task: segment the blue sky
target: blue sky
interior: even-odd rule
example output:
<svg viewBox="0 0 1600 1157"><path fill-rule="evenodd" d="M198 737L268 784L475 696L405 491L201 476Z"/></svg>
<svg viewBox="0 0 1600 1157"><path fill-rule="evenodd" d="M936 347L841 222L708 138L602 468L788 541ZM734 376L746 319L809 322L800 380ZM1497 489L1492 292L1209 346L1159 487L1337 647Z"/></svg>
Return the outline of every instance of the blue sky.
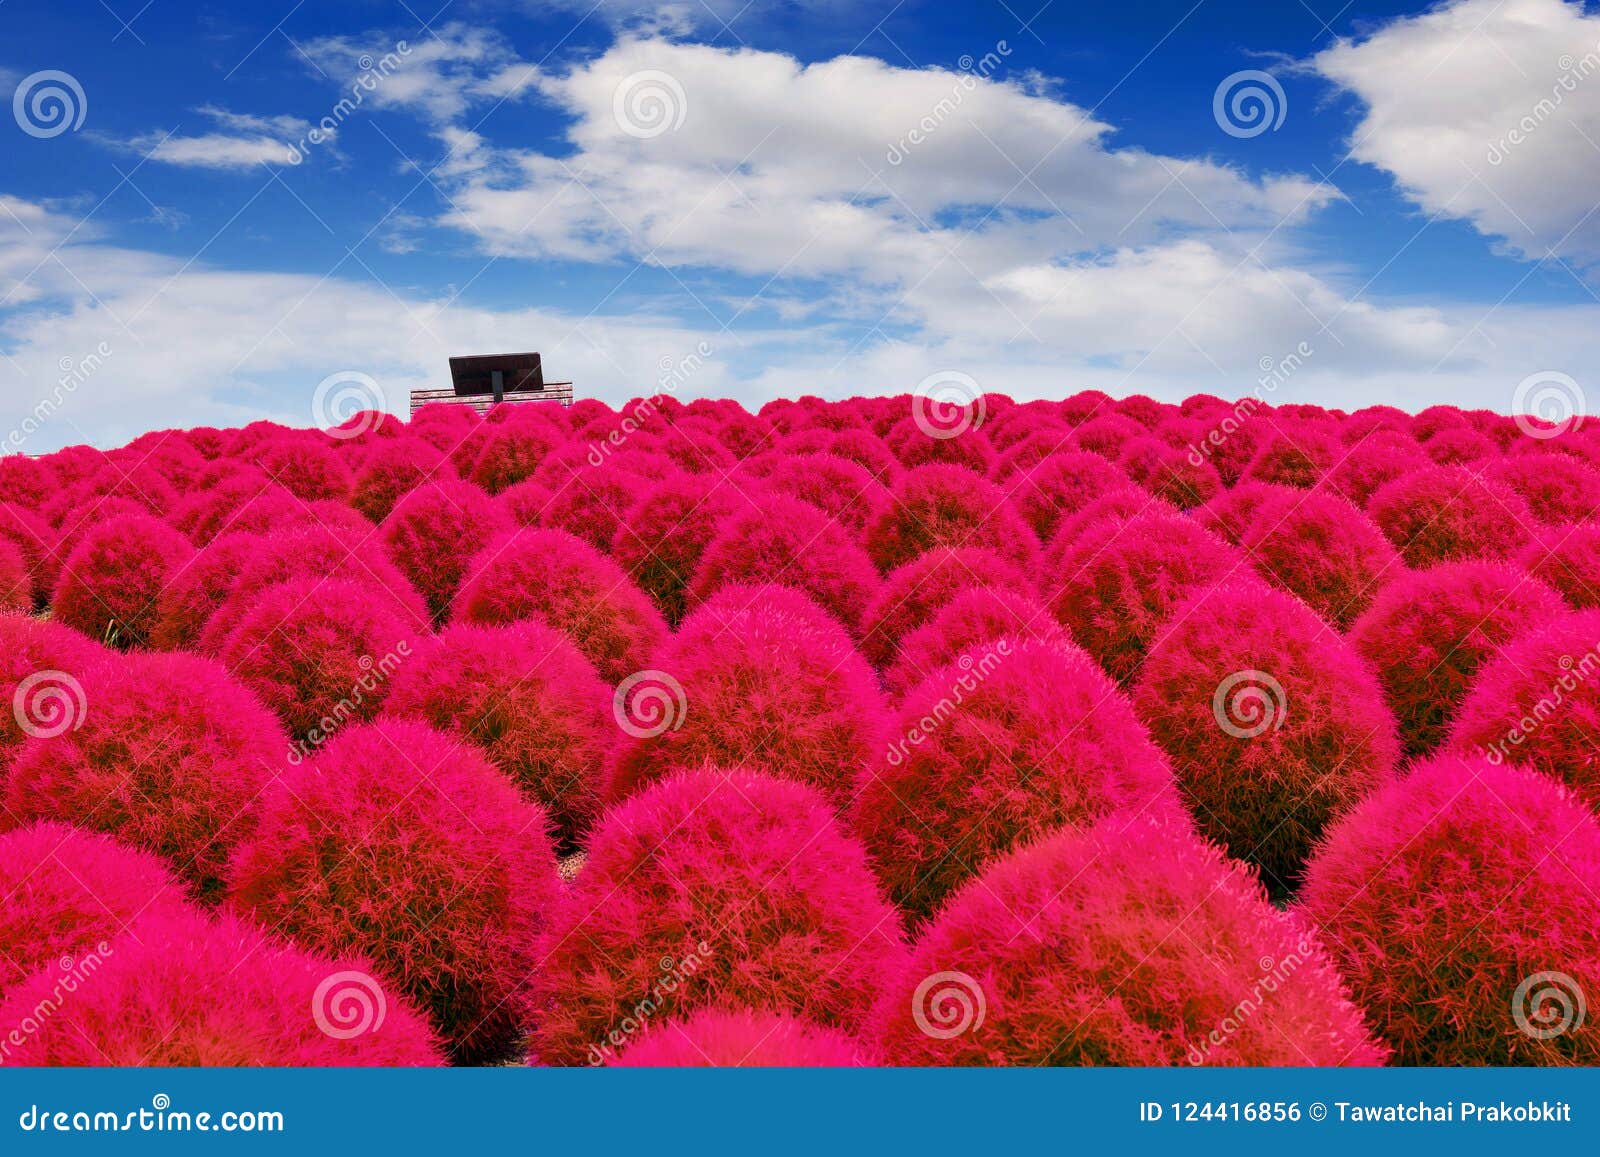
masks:
<svg viewBox="0 0 1600 1157"><path fill-rule="evenodd" d="M1528 375L1566 373L1582 388L1600 353L1600 13L1560 0L1467 0L1441 5L1315 2L979 3L695 0L661 5L461 1L225 4L8 2L0 7L0 89L15 98L0 126L0 433L33 452L80 440L110 445L157 425L320 420L317 385L332 375L363 375L373 398L400 410L411 387L440 382L448 353L539 348L551 374L614 403L654 390L661 369L704 347L714 351L680 393L738 396L753 408L774 395L904 392L930 374L957 371L1020 398L1090 387L1176 399L1201 389L1237 397L1302 344L1311 351L1271 400L1420 407L1441 401L1507 410Z"/></svg>

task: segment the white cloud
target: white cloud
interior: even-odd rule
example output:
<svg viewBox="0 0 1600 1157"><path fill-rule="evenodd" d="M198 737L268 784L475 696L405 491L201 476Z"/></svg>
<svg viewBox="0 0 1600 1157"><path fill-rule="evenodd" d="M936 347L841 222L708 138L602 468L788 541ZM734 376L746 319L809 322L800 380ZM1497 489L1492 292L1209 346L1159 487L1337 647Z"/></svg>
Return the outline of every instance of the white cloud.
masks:
<svg viewBox="0 0 1600 1157"><path fill-rule="evenodd" d="M1352 134L1353 157L1391 172L1405 192L1430 213L1463 219L1520 255L1538 258L1553 252L1587 264L1600 259L1600 223L1595 192L1600 185L1600 14L1587 14L1582 4L1550 0L1457 0L1423 14L1391 23L1363 39L1338 42L1310 62L1319 73L1358 96L1366 107Z"/></svg>
<svg viewBox="0 0 1600 1157"><path fill-rule="evenodd" d="M196 110L218 125L221 131L192 135L152 132L113 144L144 155L151 161L179 166L223 170L247 170L263 166L284 166L298 164L303 158L300 147L314 129L310 122L291 116L259 116L237 113L214 106L203 106ZM331 144L337 131L329 128L320 132L321 141Z"/></svg>

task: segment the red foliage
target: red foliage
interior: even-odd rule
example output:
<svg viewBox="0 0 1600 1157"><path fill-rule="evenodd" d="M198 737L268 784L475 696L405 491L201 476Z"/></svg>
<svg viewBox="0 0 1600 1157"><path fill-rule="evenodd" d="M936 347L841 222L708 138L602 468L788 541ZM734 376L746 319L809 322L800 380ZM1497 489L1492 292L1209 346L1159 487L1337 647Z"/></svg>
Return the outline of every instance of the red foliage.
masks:
<svg viewBox="0 0 1600 1157"><path fill-rule="evenodd" d="M1177 609L1147 658L1134 693L1134 707L1168 756L1202 833L1227 847L1233 857L1259 865L1275 892L1294 882L1315 838L1332 818L1391 777L1399 754L1394 721L1375 678L1356 653L1297 599L1249 578L1218 586Z"/></svg>
<svg viewBox="0 0 1600 1157"><path fill-rule="evenodd" d="M1585 610L1554 617L1518 636L1482 666L1458 712L1449 739L1451 749L1483 755L1491 761L1527 766L1564 782L1593 806L1600 806L1600 761L1595 758L1595 737L1600 734L1600 611Z"/></svg>
<svg viewBox="0 0 1600 1157"><path fill-rule="evenodd" d="M656 485L652 481L630 472L621 465L610 465L581 472L564 479L542 502L539 521L545 527L563 530L586 541L599 550L608 550L612 540L633 505ZM537 481L519 485L540 485Z"/></svg>
<svg viewBox="0 0 1600 1157"><path fill-rule="evenodd" d="M1031 595L999 587L966 588L953 596L929 622L904 636L896 650L894 663L885 674L885 683L895 695L903 694L939 669L1002 638L1041 640L1075 646L1051 613Z"/></svg>
<svg viewBox="0 0 1600 1157"><path fill-rule="evenodd" d="M113 518L92 528L67 557L51 598L52 616L60 622L121 649L144 647L149 643L159 615L158 601L163 589L189 562L194 552L188 541L165 523L151 516L131 514Z"/></svg>
<svg viewBox="0 0 1600 1157"><path fill-rule="evenodd" d="M369 453L355 476L350 503L373 523L381 523L388 517L400 499L425 482L446 480L455 478L455 468L438 448L420 438L398 437L382 441Z"/></svg>
<svg viewBox="0 0 1600 1157"><path fill-rule="evenodd" d="M23 506L0 501L0 541L6 541L16 548L21 555L29 578L31 594L35 602L44 602L54 584L61 560L55 555L56 532L41 519ZM0 457L0 462L8 460Z"/></svg>
<svg viewBox="0 0 1600 1157"><path fill-rule="evenodd" d="M1069 830L1007 856L957 892L924 932L900 978L882 994L871 1035L891 1065L1379 1065L1388 1051L1373 1041L1322 947L1301 919L1274 909L1250 873L1181 827L1112 816L1090 830ZM1256 1000L1250 1016L1239 1016L1240 1000Z"/></svg>
<svg viewBox="0 0 1600 1157"><path fill-rule="evenodd" d="M767 491L786 494L812 504L841 525L852 535L859 538L873 518L889 501L889 491L865 466L833 454L815 453L780 456L763 480Z"/></svg>
<svg viewBox="0 0 1600 1157"><path fill-rule="evenodd" d="M790 1015L764 1011L728 1011L709 1007L685 1019L657 1027L645 1034L608 1063L620 1067L785 1067L861 1067L871 1063L862 1046L850 1035L801 1020Z"/></svg>
<svg viewBox="0 0 1600 1157"><path fill-rule="evenodd" d="M216 538L196 553L189 562L162 587L157 605L157 619L150 641L152 647L172 651L198 648L205 625L226 600L240 572L261 554L265 541L262 535L250 532L230 532Z"/></svg>
<svg viewBox="0 0 1600 1157"><path fill-rule="evenodd" d="M531 1040L533 1060L548 1064L600 1063L654 1016L684 1017L707 1007L752 1007L797 1014L825 1027L857 1031L883 983L904 960L902 933L896 912L882 897L860 845L839 832L827 801L803 784L746 772L707 769L657 783L614 808L594 833L585 863L533 955L545 963L534 978L536 1021Z"/></svg>
<svg viewBox="0 0 1600 1157"><path fill-rule="evenodd" d="M938 436L927 433L914 417L909 414L896 422L883 438L884 444L902 465L909 469L927 465L940 464L960 467L987 476L995 462L995 453L982 429L977 426L971 426L952 436Z"/></svg>
<svg viewBox="0 0 1600 1157"><path fill-rule="evenodd" d="M262 797L256 834L237 853L230 880L232 900L270 926L319 951L361 953L432 1017L459 1064L501 1059L510 1052L526 1019L523 988L541 960L533 945L560 890L546 815L474 749L419 722L397 720L350 728L301 765L292 768Z"/></svg>
<svg viewBox="0 0 1600 1157"><path fill-rule="evenodd" d="M350 497L353 484L352 474L335 450L328 436L314 431L298 431L269 440L256 457L257 463L272 479L302 501L333 500L345 501Z"/></svg>
<svg viewBox="0 0 1600 1157"><path fill-rule="evenodd" d="M1341 458L1346 451L1335 434L1326 429L1302 424L1272 420L1271 432L1263 435L1243 477L1254 480L1302 488L1312 488Z"/></svg>
<svg viewBox="0 0 1600 1157"><path fill-rule="evenodd" d="M37 1023L39 1029L0 1054L7 1066L239 1067L244 1066L427 1066L441 1064L438 1042L425 1021L367 974L364 960L323 958L269 941L259 929L225 912L211 921L195 911L150 915L112 942L93 970L47 968L14 989L0 1009L0 1021L10 1024ZM41 1001L58 1004L47 1018L34 1018ZM69 999L58 999L63 984L76 975Z"/></svg>
<svg viewBox="0 0 1600 1157"><path fill-rule="evenodd" d="M1372 495L1388 483L1427 465L1426 456L1419 445L1409 435L1380 430L1351 445L1328 473L1324 485L1343 496L1358 507L1366 508Z"/></svg>
<svg viewBox="0 0 1600 1157"><path fill-rule="evenodd" d="M978 587L993 587L1029 595L1035 594L1033 584L1024 571L988 550L935 548L889 574L869 606L862 623L860 648L869 661L881 669L892 663L897 647L905 636L929 622L960 592Z"/></svg>
<svg viewBox="0 0 1600 1157"><path fill-rule="evenodd" d="M1405 566L1383 533L1365 514L1337 495L1318 490L1264 494L1256 506L1240 542L1262 575L1300 598L1320 616L1343 630L1366 609L1378 589Z"/></svg>
<svg viewBox="0 0 1600 1157"><path fill-rule="evenodd" d="M1215 467L1202 458L1197 465L1186 448L1172 446L1154 437L1142 437L1126 442L1118 461L1127 477L1157 497L1185 510L1202 505L1215 497L1224 488Z"/></svg>
<svg viewBox="0 0 1600 1157"><path fill-rule="evenodd" d="M304 503L253 467L243 467L232 471L208 487L184 498L172 512L170 523L188 536L196 546L204 546L223 534L237 532L266 533L303 516Z"/></svg>
<svg viewBox="0 0 1600 1157"><path fill-rule="evenodd" d="M1600 471L1574 458L1549 454L1523 454L1504 458L1487 467L1487 476L1513 489L1527 503L1535 518L1544 524L1557 525L1586 521L1600 513ZM1429 443L1430 449L1439 439Z"/></svg>
<svg viewBox="0 0 1600 1157"><path fill-rule="evenodd" d="M1249 573L1249 564L1241 554L1191 520L1175 513L1153 512L1121 520L1102 520L1091 525L1062 555L1059 566L1051 575L1047 603L1077 641L1120 683L1132 678L1169 614L1189 597L1236 573Z"/></svg>
<svg viewBox="0 0 1600 1157"><path fill-rule="evenodd" d="M565 439L563 431L546 419L523 417L498 424L484 424L481 435L473 439L479 448L468 467L460 456L454 456L461 473L490 493L497 494L533 475L547 456L560 447ZM473 443L462 444L463 451Z"/></svg>
<svg viewBox="0 0 1600 1157"><path fill-rule="evenodd" d="M219 886L228 852L249 826L249 812L261 788L284 763L287 745L273 718L217 664L190 654L134 654L89 668L81 678L83 698L72 727L28 740L16 753L4 783L4 806L12 824L37 819L60 820L107 833L162 857L196 893L209 899Z"/></svg>
<svg viewBox="0 0 1600 1157"><path fill-rule="evenodd" d="M1126 477L1118 468L1100 456L1085 452L1065 451L1047 456L1036 465L1007 479L1002 485L1014 507L1034 531L1040 543L1050 543L1063 519L1078 512L1094 500L1126 484Z"/></svg>
<svg viewBox="0 0 1600 1157"><path fill-rule="evenodd" d="M873 561L885 575L934 547L987 549L1024 568L1031 566L1039 546L1031 529L1011 505L1003 489L970 471L954 465L921 466L902 475L892 487L888 503L866 529L863 542Z"/></svg>
<svg viewBox="0 0 1600 1157"><path fill-rule="evenodd" d="M57 474L53 460L49 458L34 458L19 454L0 455L0 502L13 504L34 512L54 495L62 481Z"/></svg>
<svg viewBox="0 0 1600 1157"><path fill-rule="evenodd" d="M13 986L64 958L76 958L118 935L133 920L155 914L182 912L186 906L181 888L159 859L94 833L62 823L46 822L24 826L0 836L0 999Z"/></svg>
<svg viewBox="0 0 1600 1157"><path fill-rule="evenodd" d="M1461 467L1428 466L1416 470L1385 484L1370 499L1366 511L1411 566L1424 567L1446 561L1477 558L1508 558L1524 545L1537 524L1530 509L1512 489Z"/></svg>
<svg viewBox="0 0 1600 1157"><path fill-rule="evenodd" d="M584 831L599 811L604 756L618 735L612 716L612 691L565 636L539 622L525 621L502 626L455 624L422 644L417 653L398 669L383 708L385 717L414 717L475 744L530 797L547 809L568 844Z"/></svg>
<svg viewBox="0 0 1600 1157"><path fill-rule="evenodd" d="M1377 674L1399 723L1401 742L1408 756L1428 752L1443 740L1451 720L1482 665L1512 639L1561 615L1566 609L1557 593L1518 568L1502 563L1469 561L1442 564L1424 571L1401 572L1380 590L1369 609L1349 630L1349 641Z"/></svg>
<svg viewBox="0 0 1600 1157"><path fill-rule="evenodd" d="M676 770L706 766L739 767L807 782L841 808L849 802L858 771L878 756L887 731L887 711L873 671L855 651L846 632L818 606L792 588L726 586L688 616L657 662L666 679L638 684L626 698L619 693L617 708L630 736L616 748L608 793L615 800Z"/></svg>
<svg viewBox="0 0 1600 1157"><path fill-rule="evenodd" d="M34 609L34 579L23 553L10 541L0 537L0 614L29 613Z"/></svg>
<svg viewBox="0 0 1600 1157"><path fill-rule="evenodd" d="M564 633L607 682L613 684L646 667L668 634L660 613L618 565L581 540L560 530L524 530L497 537L474 559L453 607L454 621L484 624L504 624L526 619L540 620Z"/></svg>
<svg viewBox="0 0 1600 1157"><path fill-rule="evenodd" d="M1131 707L1089 657L1073 646L1002 638L933 673L905 697L888 742L862 776L850 827L866 844L891 898L917 917L928 917L955 887L999 856L1065 825L1086 825L1111 812L1152 813L1171 818L1182 814L1167 762L1133 714Z"/></svg>
<svg viewBox="0 0 1600 1157"><path fill-rule="evenodd" d="M722 520L746 500L737 488L707 476L679 473L654 486L636 502L618 526L611 545L612 558L627 571L657 606L670 624L676 626L686 611L687 589L705 549L716 535Z"/></svg>
<svg viewBox="0 0 1600 1157"><path fill-rule="evenodd" d="M1575 525L1555 528L1535 537L1519 555L1519 562L1528 572L1553 587L1573 607L1581 609L1600 608L1600 522L1591 521Z"/></svg>
<svg viewBox="0 0 1600 1157"><path fill-rule="evenodd" d="M513 529L505 513L478 487L465 481L447 480L420 485L400 500L381 528L383 542L393 563L421 593L436 620L445 618L473 558L499 536Z"/></svg>
<svg viewBox="0 0 1600 1157"><path fill-rule="evenodd" d="M1405 778L1374 794L1332 828L1308 867L1299 905L1318 925L1345 979L1393 1049L1395 1063L1407 1065L1594 1065L1600 1062L1600 1028L1592 1022L1552 1026L1543 1016L1560 1010L1559 1001L1600 987L1600 829L1589 809L1549 777L1452 753L1412 766Z"/></svg>
<svg viewBox="0 0 1600 1157"><path fill-rule="evenodd" d="M880 584L872 562L841 524L806 501L779 495L763 495L722 521L718 533L704 551L688 589L687 602L692 609L725 585L787 584L804 592L853 632L860 628L865 610Z"/></svg>

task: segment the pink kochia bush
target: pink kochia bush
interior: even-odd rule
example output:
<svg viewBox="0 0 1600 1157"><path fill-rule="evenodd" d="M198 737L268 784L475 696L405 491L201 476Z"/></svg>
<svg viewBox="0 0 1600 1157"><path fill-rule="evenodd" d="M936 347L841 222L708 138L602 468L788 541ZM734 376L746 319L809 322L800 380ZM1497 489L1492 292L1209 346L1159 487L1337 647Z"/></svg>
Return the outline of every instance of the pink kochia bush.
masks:
<svg viewBox="0 0 1600 1157"><path fill-rule="evenodd" d="M1182 515L1153 512L1122 520L1109 520L1093 525L1062 555L1058 569L1046 577L1051 608L1072 635L1117 681L1131 680L1167 617L1186 599L1235 573L1249 573L1249 564L1239 552Z"/></svg>
<svg viewBox="0 0 1600 1157"><path fill-rule="evenodd" d="M1395 1063L1409 1065L1594 1065L1600 1062L1600 1026L1575 1011L1600 984L1600 831L1591 810L1550 777L1452 752L1413 766L1402 780L1371 796L1330 830L1310 864L1298 904L1315 923L1357 998L1394 1050Z"/></svg>
<svg viewBox="0 0 1600 1157"><path fill-rule="evenodd" d="M618 1067L861 1067L870 1063L862 1044L843 1032L803 1021L791 1015L762 1011L727 1011L711 1008L684 1019L652 1028L609 1062Z"/></svg>
<svg viewBox="0 0 1600 1157"><path fill-rule="evenodd" d="M843 628L806 597L790 588L727 586L687 617L657 664L682 690L682 700L662 702L660 717L644 718L648 704L633 698L672 690L641 682L616 703L628 733L617 746L607 794L614 800L675 770L711 765L743 768L810 783L842 809L852 796L858 772L879 756L887 733L888 713L874 673L855 650Z"/></svg>
<svg viewBox="0 0 1600 1157"><path fill-rule="evenodd" d="M1520 553L1519 562L1528 572L1552 586L1574 609L1600 609L1600 522L1589 521L1575 525L1553 528L1538 535Z"/></svg>
<svg viewBox="0 0 1600 1157"><path fill-rule="evenodd" d="M1071 829L1012 853L958 891L924 932L898 981L885 988L869 1035L889 1065L1381 1065L1388 1051L1373 1040L1321 945L1303 920L1275 909L1249 871L1181 827L1112 816L1090 830Z"/></svg>
<svg viewBox="0 0 1600 1157"><path fill-rule="evenodd" d="M197 912L151 913L96 955L93 969L84 958L68 969L47 968L12 990L0 1008L0 1023L38 1025L18 1047L0 1052L5 1064L23 1066L284 1066L430 1066L442 1063L437 1039L425 1020L371 975L364 960L313 955L268 939L260 929L226 912L210 920ZM55 1006L48 1017L36 1017L40 1006Z"/></svg>
<svg viewBox="0 0 1600 1157"><path fill-rule="evenodd" d="M930 621L901 640L894 664L885 674L885 683L894 694L902 694L947 664L977 652L1001 638L1032 639L1071 644L1065 631L1045 607L1026 594L995 587L975 587L956 594Z"/></svg>
<svg viewBox="0 0 1600 1157"><path fill-rule="evenodd" d="M318 583L303 577L268 587L222 645L220 657L225 667L275 712L297 744L314 743L346 721L373 719L387 692L393 672L414 653L418 638L416 628L374 593L372 585L339 579Z"/></svg>
<svg viewBox="0 0 1600 1157"><path fill-rule="evenodd" d="M619 733L612 716L613 693L578 650L560 632L532 620L500 626L454 625L422 643L416 654L397 670L382 712L389 717L415 717L476 745L531 798L545 807L569 844L586 829L600 807L603 758Z"/></svg>
<svg viewBox="0 0 1600 1157"><path fill-rule="evenodd" d="M159 616L158 602L163 588L189 561L194 552L187 539L154 516L126 515L109 520L93 528L67 557L51 600L53 617L87 635L122 649L147 646Z"/></svg>
<svg viewBox="0 0 1600 1157"><path fill-rule="evenodd" d="M1596 737L1600 735L1600 611L1583 611L1555 617L1503 647L1497 656L1482 667L1459 710L1448 741L1453 750L1480 754L1491 762L1527 766L1564 782L1592 806L1600 807L1600 761L1596 752Z"/></svg>
<svg viewBox="0 0 1600 1157"><path fill-rule="evenodd" d="M0 613L0 708L9 705L9 710L0 709L0 784L4 782L4 768L15 748L31 735L58 734L71 728L87 709L79 680L88 669L109 658L110 652L78 632L53 622L22 615Z"/></svg>
<svg viewBox="0 0 1600 1157"><path fill-rule="evenodd" d="M479 487L467 482L448 480L424 483L399 500L381 527L382 539L393 562L423 596L436 620L444 618L459 588L471 559L499 536L514 529L505 514Z"/></svg>
<svg viewBox="0 0 1600 1157"><path fill-rule="evenodd" d="M1202 833L1224 845L1235 858L1258 864L1276 891L1295 880L1311 845L1328 821L1391 778L1399 752L1394 723L1375 678L1356 653L1300 601L1255 579L1222 584L1176 610L1173 624L1151 650L1134 691L1134 708L1168 756Z"/></svg>
<svg viewBox="0 0 1600 1157"><path fill-rule="evenodd" d="M1268 494L1259 503L1240 541L1263 576L1299 597L1327 621L1343 630L1367 607L1377 590L1403 565L1395 549L1367 516L1339 496L1319 491Z"/></svg>
<svg viewBox="0 0 1600 1157"><path fill-rule="evenodd" d="M1366 511L1411 566L1424 567L1445 561L1476 558L1508 558L1523 546L1539 525L1526 504L1511 488L1483 477L1464 467L1433 466L1416 470L1391 481L1372 495Z"/></svg>
<svg viewBox="0 0 1600 1157"><path fill-rule="evenodd" d="M1486 561L1445 563L1425 570L1400 574L1380 591L1368 610L1349 630L1349 641L1378 676L1399 724L1401 741L1408 756L1434 749L1444 738L1452 718L1482 665L1513 639L1562 615L1566 609L1557 593L1510 564Z"/></svg>
<svg viewBox="0 0 1600 1157"><path fill-rule="evenodd" d="M1031 565L1039 545L1030 527L1011 505L1004 490L969 469L949 465L925 465L909 471L896 481L882 510L866 528L863 541L873 561L885 574L935 547L988 549L1025 569Z"/></svg>
<svg viewBox="0 0 1600 1157"><path fill-rule="evenodd" d="M0 999L11 987L64 958L76 958L119 935L132 921L149 915L180 912L185 906L181 887L158 858L94 833L59 822L40 822L0 835Z"/></svg>
<svg viewBox="0 0 1600 1157"><path fill-rule="evenodd" d="M602 678L612 685L648 666L649 660L667 636L667 627L659 611L616 563L573 535L556 529L523 530L497 537L475 558L453 606L454 621L491 625L534 619L562 631L596 668Z"/></svg>
<svg viewBox="0 0 1600 1157"><path fill-rule="evenodd" d="M611 811L590 840L588 859L537 948L531 1060L549 1065L602 1064L656 1019L683 1018L705 1007L745 1007L801 1016L819 1025L857 1032L886 980L904 961L903 935L897 913L882 897L860 845L837 830L830 804L807 785L747 772L704 769L652 785Z"/></svg>
<svg viewBox="0 0 1600 1157"><path fill-rule="evenodd" d="M73 728L28 740L15 756L4 780L3 803L8 823L56 819L103 832L162 857L199 897L214 898L220 887L229 851L249 828L253 806L264 785L284 766L289 746L269 712L217 664L190 654L136 654L93 667L81 677L83 697Z"/></svg>
<svg viewBox="0 0 1600 1157"><path fill-rule="evenodd" d="M238 907L305 947L334 954L358 953L430 1015L458 1063L476 1063L508 1056L527 1017L523 988L542 957L533 947L559 889L547 815L474 749L417 721L387 721L343 731L313 758L291 768L262 796L256 833L237 853L231 873L231 898Z"/></svg>
<svg viewBox="0 0 1600 1157"><path fill-rule="evenodd" d="M1070 824L1088 824L1113 811L1182 817L1168 762L1107 676L1076 646L1002 638L935 672L906 696L887 746L863 772L850 827L865 843L892 899L917 917L929 915L952 889L1006 851Z"/></svg>
<svg viewBox="0 0 1600 1157"><path fill-rule="evenodd" d="M779 495L766 495L726 519L702 556L687 591L689 608L694 608L727 584L755 585L782 584L801 590L853 633L858 630L869 602L878 587L878 577L870 560L840 523L806 501Z"/></svg>
<svg viewBox="0 0 1600 1157"><path fill-rule="evenodd" d="M863 621L861 649L866 657L878 667L889 666L902 639L931 621L954 597L964 591L984 587L1032 595L1035 588L1025 572L988 550L969 548L955 550L939 546L890 573L868 607Z"/></svg>

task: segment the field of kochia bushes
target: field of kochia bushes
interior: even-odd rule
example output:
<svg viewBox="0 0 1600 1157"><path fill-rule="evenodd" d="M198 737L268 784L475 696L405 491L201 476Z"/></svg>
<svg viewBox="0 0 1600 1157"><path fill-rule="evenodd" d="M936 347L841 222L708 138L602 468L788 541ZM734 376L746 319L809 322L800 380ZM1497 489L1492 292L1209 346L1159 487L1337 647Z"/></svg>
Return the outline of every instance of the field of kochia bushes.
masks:
<svg viewBox="0 0 1600 1157"><path fill-rule="evenodd" d="M150 432L123 448L0 458L0 1064L23 1065L731 1065L1599 1064L1600 855L1600 431L1438 406L1417 414L1191 398L1177 406L1092 392L1028 403L989 394L957 410L916 397L775 401L753 414L731 401L546 404L423 408L409 423L367 412L328 432L271 425Z"/></svg>

